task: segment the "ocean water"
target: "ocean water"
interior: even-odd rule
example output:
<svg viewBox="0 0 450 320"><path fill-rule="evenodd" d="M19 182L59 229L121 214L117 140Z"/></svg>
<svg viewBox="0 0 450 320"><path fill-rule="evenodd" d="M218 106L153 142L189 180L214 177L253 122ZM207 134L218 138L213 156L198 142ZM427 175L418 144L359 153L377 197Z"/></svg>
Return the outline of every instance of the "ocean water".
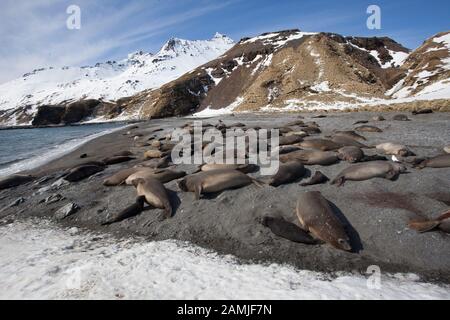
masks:
<svg viewBox="0 0 450 320"><path fill-rule="evenodd" d="M124 124L112 123L107 124L96 124L80 126L72 126L47 128L0 130L0 176L2 176L37 167L75 149L84 143L94 138L119 129L125 126Z"/></svg>

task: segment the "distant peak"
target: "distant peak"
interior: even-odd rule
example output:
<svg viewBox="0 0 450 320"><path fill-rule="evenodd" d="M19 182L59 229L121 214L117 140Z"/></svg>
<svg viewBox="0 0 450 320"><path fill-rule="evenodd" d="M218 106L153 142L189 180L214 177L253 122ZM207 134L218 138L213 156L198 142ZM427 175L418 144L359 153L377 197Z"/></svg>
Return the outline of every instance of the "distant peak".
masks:
<svg viewBox="0 0 450 320"><path fill-rule="evenodd" d="M234 41L232 39L225 35L218 32L216 32L211 40L216 41L218 40L223 41L227 43L234 43Z"/></svg>

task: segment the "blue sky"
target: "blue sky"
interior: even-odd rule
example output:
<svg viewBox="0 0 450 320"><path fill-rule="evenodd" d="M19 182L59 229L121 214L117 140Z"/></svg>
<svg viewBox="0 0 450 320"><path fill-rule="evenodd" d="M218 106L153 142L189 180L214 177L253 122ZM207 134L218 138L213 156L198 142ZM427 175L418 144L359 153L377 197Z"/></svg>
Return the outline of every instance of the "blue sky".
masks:
<svg viewBox="0 0 450 320"><path fill-rule="evenodd" d="M217 31L237 40L245 36L252 36L265 32L291 28L298 28L305 31L326 31L349 35L372 36L388 36L410 48L416 48L427 38L438 32L450 30L450 0L405 0L387 1L343 0L339 1L317 0L270 1L264 0L135 0L128 1L115 0L0 0L0 83L17 77L39 66L84 65L106 60L116 60L125 57L127 53L138 50L156 52L167 39L173 36L189 39L209 39ZM67 30L66 25L67 14L65 9L73 3L81 7L81 30ZM369 30L366 26L367 15L366 10L371 3L381 7L381 30Z"/></svg>

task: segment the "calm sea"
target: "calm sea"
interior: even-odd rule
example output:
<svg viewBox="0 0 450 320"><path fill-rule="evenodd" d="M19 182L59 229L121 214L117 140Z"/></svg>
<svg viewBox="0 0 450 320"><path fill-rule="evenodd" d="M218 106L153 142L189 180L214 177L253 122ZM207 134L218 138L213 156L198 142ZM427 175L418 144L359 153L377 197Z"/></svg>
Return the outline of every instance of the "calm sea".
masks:
<svg viewBox="0 0 450 320"><path fill-rule="evenodd" d="M80 126L72 126L48 128L0 130L0 176L15 173L22 170L34 168L58 157L75 149L84 143L94 138L121 128L126 125L114 123L115 124L96 124Z"/></svg>

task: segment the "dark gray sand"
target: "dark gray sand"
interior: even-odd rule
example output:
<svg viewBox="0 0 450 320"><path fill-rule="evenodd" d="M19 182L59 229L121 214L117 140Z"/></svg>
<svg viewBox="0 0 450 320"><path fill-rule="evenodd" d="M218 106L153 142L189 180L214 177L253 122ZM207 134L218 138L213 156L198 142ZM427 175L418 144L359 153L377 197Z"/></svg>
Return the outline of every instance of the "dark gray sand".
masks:
<svg viewBox="0 0 450 320"><path fill-rule="evenodd" d="M251 185L240 189L225 191L217 195L195 201L193 193L185 193L179 190L175 181L165 184L170 191L175 212L171 219L164 219L163 210L149 209L137 216L109 226L100 226L109 214L116 213L134 202L136 191L130 186L106 187L102 185L103 179L123 168L130 167L140 162L147 147L133 147L133 135L139 133L143 134L142 141L151 136L154 129L164 128L168 131L154 133L162 135L192 119L176 118L149 121L138 125L131 135L124 135L129 129L113 133L91 141L79 149L32 172L40 177L51 176L40 184L32 183L8 190L0 191L0 208L6 207L22 196L26 201L0 212L0 223L33 216L54 218L55 212L68 203L76 203L80 208L76 213L64 219L60 223L123 236L134 234L147 236L149 240L177 239L186 241L227 254L232 254L246 261L289 263L303 269L322 271L354 271L365 272L369 265L378 265L383 272L414 272L428 280L450 282L450 235L438 232L420 234L407 228L408 221L413 218L434 217L450 208L450 168L417 170L411 167L394 182L380 178L359 182L348 181L343 187L328 184L304 187L298 184L307 180L308 176L301 181L277 187ZM351 253L338 250L328 245L308 245L296 243L278 237L260 223L261 216L268 215L281 216L290 221L296 221L295 208L298 193L317 189L336 206L351 226L348 229L356 252ZM384 133L363 133L369 145L385 142L395 142L407 145L419 156L433 156L443 153L442 148L450 144L450 113L437 113L414 116L408 114L412 121L392 121L393 113L380 113L388 120L380 122L368 122L383 129ZM99 160L125 150L133 151L139 159L127 163L111 165L103 172L80 182L51 187L65 169L86 161ZM321 138L335 130L349 130L357 127L352 124L358 120L371 119L376 113L331 113L325 118L312 119L313 114L302 114L306 121L316 121L322 130ZM227 124L241 122L266 128L280 126L297 118L297 114L242 115L220 117ZM320 170L331 179L350 164L342 162L329 167L307 166L311 173ZM51 204L39 203L53 194L61 194L65 199ZM217 119L202 119L206 123L217 124ZM194 171L195 166L181 167L189 172ZM85 153L89 156L83 159L78 157Z"/></svg>

